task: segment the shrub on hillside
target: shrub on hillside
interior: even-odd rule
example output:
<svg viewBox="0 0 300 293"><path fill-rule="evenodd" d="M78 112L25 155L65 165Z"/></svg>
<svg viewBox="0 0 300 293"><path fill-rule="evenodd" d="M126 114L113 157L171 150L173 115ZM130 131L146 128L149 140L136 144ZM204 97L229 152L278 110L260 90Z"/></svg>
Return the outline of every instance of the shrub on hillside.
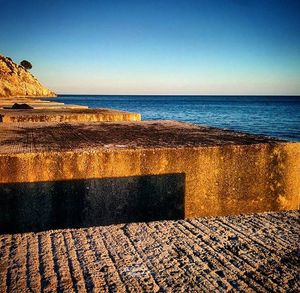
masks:
<svg viewBox="0 0 300 293"><path fill-rule="evenodd" d="M20 65L24 67L24 68L28 70L32 68L32 64L28 61L26 60L24 60L20 62Z"/></svg>

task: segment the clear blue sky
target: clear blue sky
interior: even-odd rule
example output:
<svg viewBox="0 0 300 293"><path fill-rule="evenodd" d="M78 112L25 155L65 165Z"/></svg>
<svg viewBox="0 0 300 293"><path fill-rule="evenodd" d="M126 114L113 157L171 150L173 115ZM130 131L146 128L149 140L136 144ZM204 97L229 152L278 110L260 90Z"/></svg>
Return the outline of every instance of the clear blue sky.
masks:
<svg viewBox="0 0 300 293"><path fill-rule="evenodd" d="M72 0L0 0L1 13L0 24L0 53L9 56L18 62L25 58L33 63L33 73L46 85L59 93L139 94L300 94L300 0L222 0L85 0L78 1Z"/></svg>

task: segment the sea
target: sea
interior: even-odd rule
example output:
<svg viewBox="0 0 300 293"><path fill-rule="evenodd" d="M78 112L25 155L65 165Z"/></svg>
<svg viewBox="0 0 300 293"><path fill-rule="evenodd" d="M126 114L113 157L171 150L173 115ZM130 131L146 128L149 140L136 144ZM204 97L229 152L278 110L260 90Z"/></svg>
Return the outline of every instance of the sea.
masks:
<svg viewBox="0 0 300 293"><path fill-rule="evenodd" d="M134 95L60 95L54 100L70 104L75 104L86 105L92 108L110 108L141 113L143 120L160 120L162 119L183 121L202 125L206 125L264 135L286 139L292 141L300 141L300 96L170 96L146 95L148 96Z"/></svg>

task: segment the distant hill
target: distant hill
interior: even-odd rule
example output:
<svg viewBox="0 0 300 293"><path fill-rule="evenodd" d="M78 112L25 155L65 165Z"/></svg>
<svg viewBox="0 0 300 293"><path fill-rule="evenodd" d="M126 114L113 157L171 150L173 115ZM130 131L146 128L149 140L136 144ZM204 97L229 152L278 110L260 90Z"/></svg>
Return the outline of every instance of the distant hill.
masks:
<svg viewBox="0 0 300 293"><path fill-rule="evenodd" d="M45 87L26 69L22 66L15 63L9 58L2 55L0 55L0 97L19 97L23 96L28 97L52 97L57 95Z"/></svg>

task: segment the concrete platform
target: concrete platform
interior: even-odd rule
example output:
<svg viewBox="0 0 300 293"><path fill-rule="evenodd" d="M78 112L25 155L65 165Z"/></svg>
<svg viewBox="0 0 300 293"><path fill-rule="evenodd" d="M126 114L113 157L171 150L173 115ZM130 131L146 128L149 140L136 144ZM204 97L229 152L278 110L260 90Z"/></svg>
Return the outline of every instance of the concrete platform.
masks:
<svg viewBox="0 0 300 293"><path fill-rule="evenodd" d="M299 208L300 174L300 143L293 143L265 137L171 121L142 121L144 122L94 123L1 123L0 128L0 222L3 227L13 227L11 223L17 224L16 231L46 230L52 228L87 226L150 220L200 217L211 215L223 215L270 211L292 210ZM146 218L144 211L150 211ZM158 210L161 216L157 218ZM54 222L59 219L64 222ZM140 215L135 218L131 215Z"/></svg>
<svg viewBox="0 0 300 293"><path fill-rule="evenodd" d="M0 98L0 109L10 108L11 107L16 103L20 103L20 104L24 103L27 104L35 109L86 109L89 107L88 106L65 104L60 102L50 101L42 99L26 98Z"/></svg>
<svg viewBox="0 0 300 293"><path fill-rule="evenodd" d="M42 99L28 98L1 98L0 101L0 105L2 106L6 106L13 105L15 103L49 103L56 103L53 101L46 100Z"/></svg>
<svg viewBox="0 0 300 293"><path fill-rule="evenodd" d="M28 104L32 106L39 105L64 105L64 103L46 100L41 99L25 98L1 98L0 101L0 108L6 107L10 107L14 105L15 103L24 104L22 103Z"/></svg>
<svg viewBox="0 0 300 293"><path fill-rule="evenodd" d="M296 292L300 292L299 273L300 252L299 241L299 212L282 212L265 214L172 221L165 221L101 227L93 227L86 229L61 230L36 233L0 235L0 292Z"/></svg>
<svg viewBox="0 0 300 293"><path fill-rule="evenodd" d="M82 122L115 121L141 121L141 115L137 113L134 113L109 109L74 109L66 108L54 109L50 108L46 109L40 109L37 108L29 110L0 110L0 122L6 123L25 122Z"/></svg>

